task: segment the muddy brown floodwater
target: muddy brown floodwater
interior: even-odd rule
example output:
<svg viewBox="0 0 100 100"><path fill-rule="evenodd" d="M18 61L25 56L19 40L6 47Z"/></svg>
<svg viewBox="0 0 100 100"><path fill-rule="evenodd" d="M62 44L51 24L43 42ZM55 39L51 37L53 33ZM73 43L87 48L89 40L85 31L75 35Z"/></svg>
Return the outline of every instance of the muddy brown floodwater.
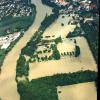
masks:
<svg viewBox="0 0 100 100"><path fill-rule="evenodd" d="M42 4L41 0L32 0L32 4L33 2L36 6L37 14L35 20L33 24L28 30L29 31L26 31L24 35L14 47L9 53L6 57L3 64L1 71L0 78L0 98L3 100L20 100L20 97L17 91L17 84L15 80L16 74L16 62L19 57L19 56L21 52L21 50L26 44L38 29L41 23L45 17L47 12L47 14L53 13L52 12L52 8L46 6Z"/></svg>

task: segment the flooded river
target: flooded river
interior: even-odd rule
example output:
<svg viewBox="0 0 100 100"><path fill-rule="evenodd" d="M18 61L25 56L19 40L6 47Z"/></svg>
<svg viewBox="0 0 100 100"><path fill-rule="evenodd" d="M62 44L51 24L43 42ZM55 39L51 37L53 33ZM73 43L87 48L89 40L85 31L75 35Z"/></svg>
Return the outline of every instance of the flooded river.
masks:
<svg viewBox="0 0 100 100"><path fill-rule="evenodd" d="M48 14L52 13L52 9L51 8L46 6L41 3L41 0L32 0L32 4L33 2L36 6L37 12L36 18L33 24L28 30L29 31L26 31L24 35L14 47L9 53L6 57L3 64L1 71L0 78L0 98L3 100L20 100L20 97L17 91L17 84L15 80L16 74L16 62L19 57L21 50L27 43L34 34L39 27L44 18L45 18L46 14Z"/></svg>

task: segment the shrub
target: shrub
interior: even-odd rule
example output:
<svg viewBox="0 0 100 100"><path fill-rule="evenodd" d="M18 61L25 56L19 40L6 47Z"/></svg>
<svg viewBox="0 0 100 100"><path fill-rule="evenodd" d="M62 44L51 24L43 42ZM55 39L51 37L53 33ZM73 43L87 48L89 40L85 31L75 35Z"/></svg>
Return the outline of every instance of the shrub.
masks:
<svg viewBox="0 0 100 100"><path fill-rule="evenodd" d="M78 57L80 54L80 47L76 45L75 48L75 57Z"/></svg>
<svg viewBox="0 0 100 100"><path fill-rule="evenodd" d="M51 47L53 51L52 57L56 60L59 60L60 58L60 54L58 50L57 51L57 46L55 45L51 45Z"/></svg>

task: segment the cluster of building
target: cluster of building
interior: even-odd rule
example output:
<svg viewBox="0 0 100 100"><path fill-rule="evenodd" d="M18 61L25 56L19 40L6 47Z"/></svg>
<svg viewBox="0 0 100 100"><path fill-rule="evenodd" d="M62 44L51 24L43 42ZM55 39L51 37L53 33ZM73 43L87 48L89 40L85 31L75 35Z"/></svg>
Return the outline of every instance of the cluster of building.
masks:
<svg viewBox="0 0 100 100"><path fill-rule="evenodd" d="M97 5L92 3L92 1L90 0L69 0L71 1L67 0L69 1L65 0L51 0L51 2L53 2L59 6L66 6L69 8L67 9L71 11L74 10L74 11L76 10L80 11L78 10L84 10L89 11L89 10L97 8Z"/></svg>
<svg viewBox="0 0 100 100"><path fill-rule="evenodd" d="M0 6L5 5L9 3L21 3L25 5L30 5L31 4L31 0L0 0Z"/></svg>
<svg viewBox="0 0 100 100"><path fill-rule="evenodd" d="M57 4L59 6L64 6L69 5L69 2L67 2L64 0L51 0L51 2L53 2Z"/></svg>
<svg viewBox="0 0 100 100"><path fill-rule="evenodd" d="M32 9L34 9L30 6L31 4L31 0L0 0L0 20L5 17L8 16L18 17L23 16L28 16L32 15Z"/></svg>
<svg viewBox="0 0 100 100"><path fill-rule="evenodd" d="M85 0L78 2L80 3L80 7L79 10L82 8L88 11L93 9L97 8L96 4L92 4L92 1L90 0Z"/></svg>
<svg viewBox="0 0 100 100"><path fill-rule="evenodd" d="M12 3L12 0L0 0L0 6L5 5L9 3Z"/></svg>
<svg viewBox="0 0 100 100"><path fill-rule="evenodd" d="M19 32L18 32L4 36L0 37L0 47L1 49L5 49L8 48L11 43L12 42L16 40L20 35L22 33Z"/></svg>

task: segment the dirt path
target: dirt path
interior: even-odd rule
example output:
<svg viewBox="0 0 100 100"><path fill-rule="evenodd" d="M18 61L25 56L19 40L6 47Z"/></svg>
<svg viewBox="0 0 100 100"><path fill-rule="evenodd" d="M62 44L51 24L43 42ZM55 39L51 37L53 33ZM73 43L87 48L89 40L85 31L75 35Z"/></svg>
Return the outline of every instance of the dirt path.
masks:
<svg viewBox="0 0 100 100"><path fill-rule="evenodd" d="M31 27L29 29L19 41L15 46L9 53L6 57L4 61L4 63L2 67L2 71L0 77L0 98L3 100L20 100L19 93L18 95L17 88L17 84L15 80L16 72L16 62L18 58L22 48L23 48L33 35L34 32L35 34L36 29L37 31L39 27L41 23L41 22L44 18L47 12L48 14L48 12L51 13L52 9L48 7L47 7L41 3L41 0L32 0L32 4L33 3L36 5L37 13L35 21Z"/></svg>

